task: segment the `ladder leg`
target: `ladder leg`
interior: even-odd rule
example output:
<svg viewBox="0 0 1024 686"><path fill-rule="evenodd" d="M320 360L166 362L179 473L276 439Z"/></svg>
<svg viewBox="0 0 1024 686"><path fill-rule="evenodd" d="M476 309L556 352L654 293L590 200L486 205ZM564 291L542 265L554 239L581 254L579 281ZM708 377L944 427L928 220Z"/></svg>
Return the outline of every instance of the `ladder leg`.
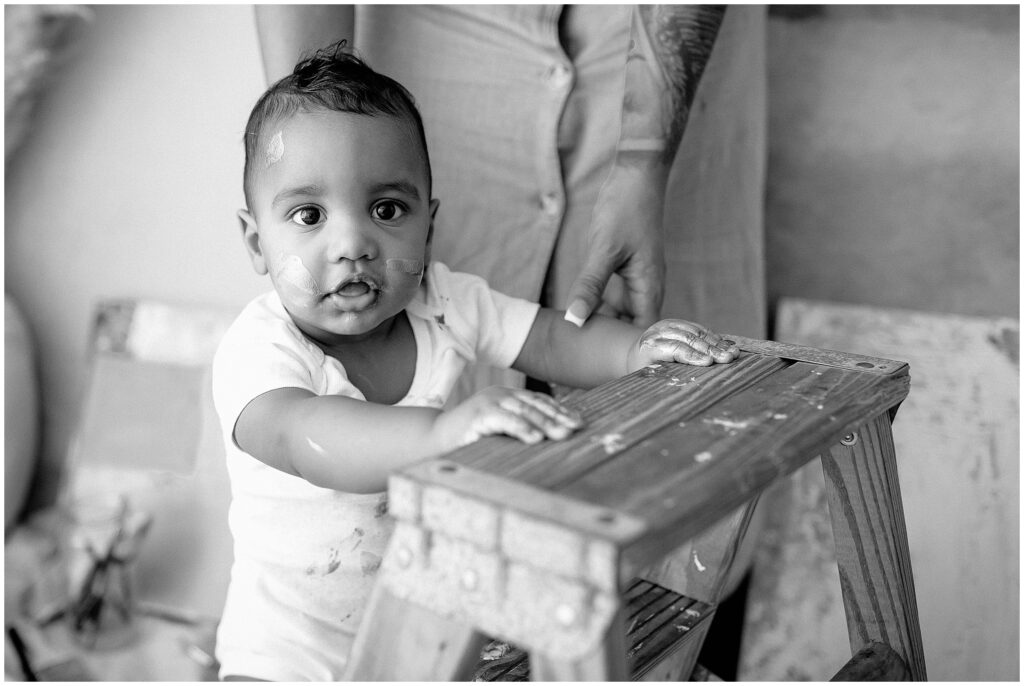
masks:
<svg viewBox="0 0 1024 686"><path fill-rule="evenodd" d="M843 596L852 651L856 653L873 641L887 644L903 658L914 680L926 680L926 673L914 585L889 415L885 412L859 427L821 457L830 509Z"/></svg>
<svg viewBox="0 0 1024 686"><path fill-rule="evenodd" d="M580 658L570 659L555 655L532 652L530 656L530 677L532 681L628 681L630 677L626 653L626 631L623 608L621 603L601 641L589 652Z"/></svg>
<svg viewBox="0 0 1024 686"><path fill-rule="evenodd" d="M385 578L380 578L374 588L350 657L345 680L354 681L463 681L471 679L487 638L472 627L444 618L428 609L398 597L389 589Z"/></svg>

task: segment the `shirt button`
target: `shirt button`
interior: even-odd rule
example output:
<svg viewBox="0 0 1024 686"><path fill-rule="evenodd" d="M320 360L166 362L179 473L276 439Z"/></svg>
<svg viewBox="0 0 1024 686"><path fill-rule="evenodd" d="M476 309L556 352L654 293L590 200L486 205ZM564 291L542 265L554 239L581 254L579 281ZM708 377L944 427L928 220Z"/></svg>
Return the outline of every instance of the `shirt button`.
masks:
<svg viewBox="0 0 1024 686"><path fill-rule="evenodd" d="M572 71L569 66L562 63L556 63L549 71L547 76L548 84L552 89L562 89L569 85L572 79Z"/></svg>
<svg viewBox="0 0 1024 686"><path fill-rule="evenodd" d="M557 215L561 210L561 204L559 197L556 193L547 193L541 196L541 205L544 212L549 215Z"/></svg>

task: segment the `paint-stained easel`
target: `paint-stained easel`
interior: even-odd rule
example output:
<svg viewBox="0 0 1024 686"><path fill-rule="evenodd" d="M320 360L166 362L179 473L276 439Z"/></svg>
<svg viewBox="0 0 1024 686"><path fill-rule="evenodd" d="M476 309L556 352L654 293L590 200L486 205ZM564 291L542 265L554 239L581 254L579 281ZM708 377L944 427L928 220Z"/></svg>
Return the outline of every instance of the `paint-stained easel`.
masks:
<svg viewBox="0 0 1024 686"><path fill-rule="evenodd" d="M550 680L688 679L693 673L697 656L757 496L773 482L820 455L826 479L853 658L837 678L926 679L925 666L890 423L910 387L906 363L733 336L743 353L734 363L703 368L672 364L654 365L592 391L573 393L564 402L584 415L589 425L569 440L529 446L505 438L489 438L438 459L403 470L389 482L390 510L398 522L350 660L349 677L359 680L523 679ZM492 636L523 651L479 664L480 651Z"/></svg>

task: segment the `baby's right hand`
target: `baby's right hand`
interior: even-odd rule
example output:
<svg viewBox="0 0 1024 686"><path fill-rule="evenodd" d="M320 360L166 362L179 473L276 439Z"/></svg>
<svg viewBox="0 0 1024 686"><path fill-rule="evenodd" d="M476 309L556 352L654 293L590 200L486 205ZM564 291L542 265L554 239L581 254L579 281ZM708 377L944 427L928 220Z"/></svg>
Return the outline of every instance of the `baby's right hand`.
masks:
<svg viewBox="0 0 1024 686"><path fill-rule="evenodd" d="M437 426L448 449L453 449L476 441L485 436L504 434L530 444L536 443L546 438L554 440L564 439L577 429L583 426L583 421L579 414L563 406L548 395L521 389L501 387L491 387L475 394L451 410L441 413L437 419Z"/></svg>

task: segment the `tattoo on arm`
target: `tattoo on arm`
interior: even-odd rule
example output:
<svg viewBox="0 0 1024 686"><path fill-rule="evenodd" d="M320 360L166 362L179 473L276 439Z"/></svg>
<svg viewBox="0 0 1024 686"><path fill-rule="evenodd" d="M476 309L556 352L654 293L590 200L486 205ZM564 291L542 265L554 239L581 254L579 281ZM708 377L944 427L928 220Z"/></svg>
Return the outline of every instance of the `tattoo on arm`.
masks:
<svg viewBox="0 0 1024 686"><path fill-rule="evenodd" d="M699 81L709 58L725 12L725 6L695 5L672 5L644 5L639 7L639 28L644 31L668 86L670 114L667 136L666 154L673 154L682 138Z"/></svg>

